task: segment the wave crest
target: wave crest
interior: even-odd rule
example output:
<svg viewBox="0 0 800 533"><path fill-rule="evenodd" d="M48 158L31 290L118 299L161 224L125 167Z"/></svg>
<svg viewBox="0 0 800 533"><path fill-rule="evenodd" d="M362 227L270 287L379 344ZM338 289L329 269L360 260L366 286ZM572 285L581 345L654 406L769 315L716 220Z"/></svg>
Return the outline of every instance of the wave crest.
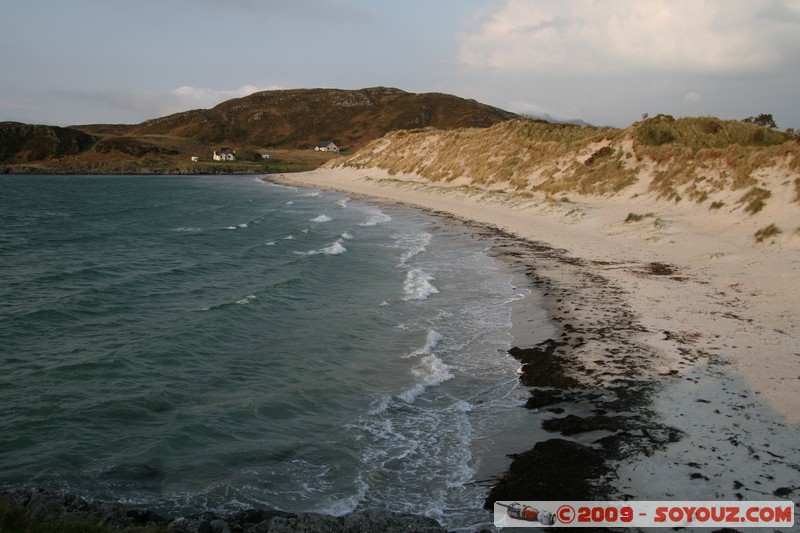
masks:
<svg viewBox="0 0 800 533"><path fill-rule="evenodd" d="M430 295L440 292L431 282L434 278L422 270L415 268L408 270L404 284L404 294L403 301L418 300L426 300Z"/></svg>

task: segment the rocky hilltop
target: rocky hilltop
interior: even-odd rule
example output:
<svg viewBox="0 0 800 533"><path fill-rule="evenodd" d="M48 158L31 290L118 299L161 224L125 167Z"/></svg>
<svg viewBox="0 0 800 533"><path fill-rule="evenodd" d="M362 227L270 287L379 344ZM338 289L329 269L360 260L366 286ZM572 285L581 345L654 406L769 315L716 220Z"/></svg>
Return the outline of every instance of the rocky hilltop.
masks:
<svg viewBox="0 0 800 533"><path fill-rule="evenodd" d="M279 147L303 149L312 148L321 140L333 140L337 145L355 149L393 130L433 127L444 130L467 127L488 127L503 121L518 118L515 114L470 100L439 93L415 94L392 88L378 87L358 90L315 89L282 90L258 92L246 97L229 100L207 110L193 110L147 121L136 126L77 126L80 130L92 133L113 133L128 135L164 135L181 137L209 144L246 144L267 147Z"/></svg>

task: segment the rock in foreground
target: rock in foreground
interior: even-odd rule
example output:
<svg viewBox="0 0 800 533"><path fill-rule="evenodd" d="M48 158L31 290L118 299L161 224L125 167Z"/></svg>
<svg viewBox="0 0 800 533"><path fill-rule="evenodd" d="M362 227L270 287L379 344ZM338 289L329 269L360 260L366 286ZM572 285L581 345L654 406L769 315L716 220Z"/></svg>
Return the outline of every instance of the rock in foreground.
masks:
<svg viewBox="0 0 800 533"><path fill-rule="evenodd" d="M377 510L361 511L338 517L314 513L292 513L283 511L250 509L227 515L207 513L173 519L167 519L151 511L139 509L127 510L119 503L88 501L78 496L46 489L22 490L0 493L0 531L34 531L37 524L48 524L58 529L58 523L72 527L85 527L85 531L103 531L142 527L147 527L149 532L164 531L179 533L303 533L322 532L339 533L400 532L441 533L447 531L435 520L428 517Z"/></svg>

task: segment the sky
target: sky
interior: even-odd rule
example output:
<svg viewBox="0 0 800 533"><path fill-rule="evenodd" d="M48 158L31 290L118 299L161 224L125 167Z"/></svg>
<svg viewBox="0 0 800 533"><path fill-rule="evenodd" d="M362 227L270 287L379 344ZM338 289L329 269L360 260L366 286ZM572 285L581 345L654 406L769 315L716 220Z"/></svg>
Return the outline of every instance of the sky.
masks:
<svg viewBox="0 0 800 533"><path fill-rule="evenodd" d="M0 0L0 120L63 126L96 123L133 123L191 109L209 108L225 100L264 90L327 87L345 89L384 86L417 93L442 91L519 113L585 121L597 125L626 127L647 113L741 119L764 113L772 114L780 130L800 127L800 0L170 0Z"/></svg>

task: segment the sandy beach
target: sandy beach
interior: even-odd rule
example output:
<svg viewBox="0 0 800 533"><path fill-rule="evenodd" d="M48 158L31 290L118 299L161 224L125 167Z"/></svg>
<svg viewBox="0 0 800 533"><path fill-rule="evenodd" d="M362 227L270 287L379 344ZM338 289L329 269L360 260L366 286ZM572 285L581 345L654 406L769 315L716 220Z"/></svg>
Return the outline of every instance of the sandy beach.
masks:
<svg viewBox="0 0 800 533"><path fill-rule="evenodd" d="M770 242L756 243L753 233L766 224L757 217L743 218L740 213L709 215L707 208L650 198L645 191L627 190L625 196L548 199L509 194L505 191L428 182L414 175L389 175L381 169L324 168L313 172L269 177L275 182L336 190L375 201L411 206L478 226L496 234L496 254L518 265L542 293L552 322L559 328L559 338L518 355L523 363L523 382L532 389L531 423L541 423L557 437L607 451L607 468L593 472L598 495L646 500L692 499L717 500L798 500L800 493L800 318L800 240L795 233L780 234ZM562 362L557 377L542 381L536 377L541 355L548 351ZM781 228L797 224L790 198L776 199ZM519 494L512 498L533 500L533 495Z"/></svg>

